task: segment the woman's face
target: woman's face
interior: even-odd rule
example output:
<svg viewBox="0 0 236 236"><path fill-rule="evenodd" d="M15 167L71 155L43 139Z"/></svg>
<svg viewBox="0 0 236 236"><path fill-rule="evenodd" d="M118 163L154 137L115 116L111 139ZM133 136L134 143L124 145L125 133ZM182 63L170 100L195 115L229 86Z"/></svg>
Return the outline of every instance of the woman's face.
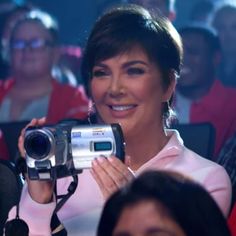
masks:
<svg viewBox="0 0 236 236"><path fill-rule="evenodd" d="M30 78L43 76L50 75L53 65L57 57L57 51L53 44L52 39L50 34L43 26L38 23L28 21L30 22L25 22L18 26L18 28L15 33L12 41L10 46L11 54L11 64L14 74L24 76L25 78L29 77Z"/></svg>
<svg viewBox="0 0 236 236"><path fill-rule="evenodd" d="M97 63L94 67L92 72L91 91L92 97L96 107L97 111L101 118L106 123L120 123L125 136L133 137L137 135L144 134L151 129L160 129L162 126L162 104L169 99L173 91L174 86L166 90L163 89L162 80L162 74L155 64L150 61L144 51L139 48L135 48L128 52Z"/></svg>
<svg viewBox="0 0 236 236"><path fill-rule="evenodd" d="M166 212L163 206L157 204L152 201L143 201L136 204L126 207L122 212L111 236L186 236L182 229Z"/></svg>

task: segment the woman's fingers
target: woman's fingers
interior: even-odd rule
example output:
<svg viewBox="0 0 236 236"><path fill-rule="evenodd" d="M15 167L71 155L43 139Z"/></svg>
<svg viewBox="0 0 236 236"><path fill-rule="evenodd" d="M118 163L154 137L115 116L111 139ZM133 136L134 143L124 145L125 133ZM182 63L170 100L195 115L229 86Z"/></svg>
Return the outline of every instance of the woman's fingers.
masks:
<svg viewBox="0 0 236 236"><path fill-rule="evenodd" d="M45 125L46 121L46 117L43 117L37 120L37 125Z"/></svg>
<svg viewBox="0 0 236 236"><path fill-rule="evenodd" d="M97 183L105 199L107 199L110 195L112 191L112 189L109 190L109 188L105 187L104 182L103 183L102 178L99 173L102 171L100 170L99 172L100 167L98 166L97 165L95 161L94 161L92 165L92 169L90 171L92 175ZM114 189L113 191L115 191ZM111 184L110 185L111 187Z"/></svg>
<svg viewBox="0 0 236 236"><path fill-rule="evenodd" d="M131 180L132 180L133 176L132 172L128 169L126 165L123 164L120 160L113 156L113 157L106 158L104 157L100 157L93 161L92 169L92 173L100 188L103 193L104 197L107 197L112 194L112 193L126 184Z"/></svg>
<svg viewBox="0 0 236 236"><path fill-rule="evenodd" d="M117 170L116 172L112 171L112 173L115 174L114 179L117 180L117 184L118 186L121 182L121 186L123 186L123 182L127 183L128 181L132 180L134 176L133 176L132 172L128 169L126 165L117 158L113 156L109 157L107 159L113 168L113 169ZM114 173L118 173L118 177L116 174ZM112 170L112 168L110 169Z"/></svg>

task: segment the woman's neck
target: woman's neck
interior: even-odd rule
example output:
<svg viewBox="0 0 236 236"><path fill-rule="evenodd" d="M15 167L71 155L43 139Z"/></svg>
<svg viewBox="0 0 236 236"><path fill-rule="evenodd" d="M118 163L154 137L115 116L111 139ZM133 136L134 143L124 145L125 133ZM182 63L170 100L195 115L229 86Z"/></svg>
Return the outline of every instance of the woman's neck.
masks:
<svg viewBox="0 0 236 236"><path fill-rule="evenodd" d="M147 131L141 135L136 135L132 137L127 137L126 140L126 154L130 156L130 163L128 163L129 167L133 170L137 170L138 169L145 163L151 159L158 153L161 151L168 141L169 138L168 138L163 129L157 130L158 129L153 129L148 131Z"/></svg>

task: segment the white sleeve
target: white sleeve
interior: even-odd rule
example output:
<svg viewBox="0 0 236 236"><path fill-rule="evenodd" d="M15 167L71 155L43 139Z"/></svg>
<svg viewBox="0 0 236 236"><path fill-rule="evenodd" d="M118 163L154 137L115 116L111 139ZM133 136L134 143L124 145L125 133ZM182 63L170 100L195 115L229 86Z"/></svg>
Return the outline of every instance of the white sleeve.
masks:
<svg viewBox="0 0 236 236"><path fill-rule="evenodd" d="M50 225L52 215L56 205L56 203L54 202L47 204L41 204L34 201L31 197L28 192L27 183L25 183L24 188L23 186L19 207L19 218L23 220L27 223L28 226L30 231L29 236L51 236L51 232ZM8 221L14 219L16 216L16 206L14 206L10 211L8 217Z"/></svg>

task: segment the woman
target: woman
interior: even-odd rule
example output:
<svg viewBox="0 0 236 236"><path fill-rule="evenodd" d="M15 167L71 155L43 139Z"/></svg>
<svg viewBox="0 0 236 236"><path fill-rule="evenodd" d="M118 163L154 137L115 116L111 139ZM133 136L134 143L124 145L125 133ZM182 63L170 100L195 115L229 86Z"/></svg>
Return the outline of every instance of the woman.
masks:
<svg viewBox="0 0 236 236"><path fill-rule="evenodd" d="M149 171L142 174L130 184L119 190L109 198L104 207L99 224L97 236L116 236L127 235L131 236L140 235L190 236L230 236L226 220L215 202L211 197L208 192L195 182L175 172L165 171Z"/></svg>
<svg viewBox="0 0 236 236"><path fill-rule="evenodd" d="M229 178L222 167L203 158L184 147L181 139L177 131L166 130L164 124L168 122L168 117L170 113L171 100L175 87L177 77L179 73L182 56L182 47L180 37L169 21L160 17L156 22L146 10L137 6L129 6L117 8L103 15L96 23L87 42L82 65L82 75L87 83L86 88L94 103L98 123L120 123L123 131L126 143L126 164L113 157L109 158L99 157L93 161L91 170L86 169L79 176L79 185L76 191L59 212L58 216L63 222L75 216L81 217L76 224L81 234L81 222L88 225L97 210L101 208L105 199L132 179L133 175L138 175L148 169L168 169L180 172L196 180L206 188L217 202L226 216L230 205L231 189ZM53 200L53 189L54 183L49 182L28 181L24 188L20 204L20 215L29 225L31 235L37 235L38 231L45 235L49 235L49 229L50 218L56 204ZM65 193L72 178L64 178L57 181L57 191L59 195ZM19 140L22 155L24 155L23 146L23 133ZM31 125L43 124L41 120L32 120ZM42 219L41 221L34 222L34 217ZM97 226L93 221L88 227ZM9 215L14 218L14 210ZM95 216L95 222L99 217Z"/></svg>
<svg viewBox="0 0 236 236"><path fill-rule="evenodd" d="M10 62L12 73L12 77L0 83L0 122L7 122L23 120L30 120L34 118L46 117L48 123L54 123L65 118L78 118L82 119L87 116L88 102L82 87L75 88L70 86L58 83L52 75L52 71L53 67L57 61L59 55L58 44L58 26L52 17L48 14L39 10L33 10L17 20L11 32L9 42L8 55Z"/></svg>

